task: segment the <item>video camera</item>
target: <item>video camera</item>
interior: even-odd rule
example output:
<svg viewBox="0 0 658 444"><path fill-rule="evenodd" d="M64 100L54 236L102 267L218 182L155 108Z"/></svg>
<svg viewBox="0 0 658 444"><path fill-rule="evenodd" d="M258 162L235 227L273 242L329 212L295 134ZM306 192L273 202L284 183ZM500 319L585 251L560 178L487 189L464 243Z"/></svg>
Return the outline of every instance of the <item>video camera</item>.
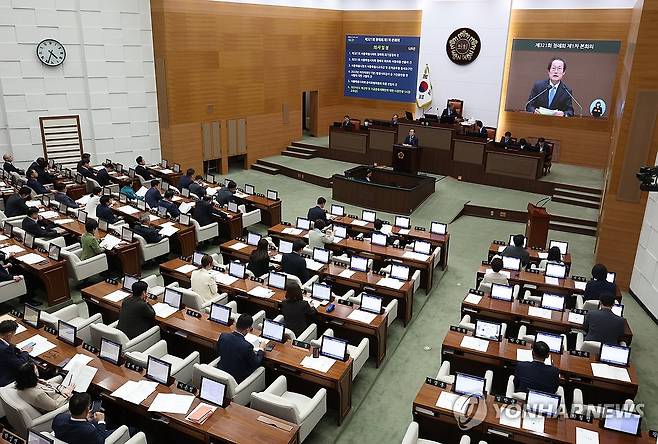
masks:
<svg viewBox="0 0 658 444"><path fill-rule="evenodd" d="M650 166L644 166L646 167L641 167L639 171L636 175L637 179L641 182L640 187L642 191L654 192L658 191L658 166L648 167Z"/></svg>

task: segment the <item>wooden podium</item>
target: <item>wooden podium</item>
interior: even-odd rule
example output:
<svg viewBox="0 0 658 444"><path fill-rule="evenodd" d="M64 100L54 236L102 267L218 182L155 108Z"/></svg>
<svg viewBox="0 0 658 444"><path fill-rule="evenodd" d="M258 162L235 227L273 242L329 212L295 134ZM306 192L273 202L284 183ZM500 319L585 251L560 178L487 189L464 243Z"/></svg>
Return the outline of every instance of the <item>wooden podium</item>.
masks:
<svg viewBox="0 0 658 444"><path fill-rule="evenodd" d="M417 175L420 155L420 149L416 147L399 144L393 144L392 165L395 172L403 172Z"/></svg>
<svg viewBox="0 0 658 444"><path fill-rule="evenodd" d="M538 207L531 203L527 205L528 217L525 234L527 239L528 248L534 247L543 249L546 248L549 228L550 216L544 207Z"/></svg>

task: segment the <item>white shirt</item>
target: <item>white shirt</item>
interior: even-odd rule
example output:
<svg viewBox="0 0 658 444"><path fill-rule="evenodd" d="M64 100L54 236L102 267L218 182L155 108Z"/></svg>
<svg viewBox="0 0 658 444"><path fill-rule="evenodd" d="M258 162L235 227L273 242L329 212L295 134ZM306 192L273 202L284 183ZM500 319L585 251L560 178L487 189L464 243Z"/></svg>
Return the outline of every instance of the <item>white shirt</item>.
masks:
<svg viewBox="0 0 658 444"><path fill-rule="evenodd" d="M84 210L87 214L92 216L94 219L96 216L96 208L99 204L101 196L97 196L93 195L89 200L85 206Z"/></svg>
<svg viewBox="0 0 658 444"><path fill-rule="evenodd" d="M209 270L204 269L198 269L192 272L191 277L191 290L198 294L204 302L208 302L218 294L217 284Z"/></svg>

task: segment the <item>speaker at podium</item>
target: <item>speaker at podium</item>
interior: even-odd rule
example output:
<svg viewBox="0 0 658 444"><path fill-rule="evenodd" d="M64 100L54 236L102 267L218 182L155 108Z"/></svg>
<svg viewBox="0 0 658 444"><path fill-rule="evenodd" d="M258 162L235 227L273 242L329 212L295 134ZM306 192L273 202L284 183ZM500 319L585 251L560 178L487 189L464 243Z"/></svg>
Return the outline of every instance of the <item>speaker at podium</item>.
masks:
<svg viewBox="0 0 658 444"><path fill-rule="evenodd" d="M392 164L394 171L412 174L417 174L419 166L420 148L408 145L398 144L393 144L392 160Z"/></svg>

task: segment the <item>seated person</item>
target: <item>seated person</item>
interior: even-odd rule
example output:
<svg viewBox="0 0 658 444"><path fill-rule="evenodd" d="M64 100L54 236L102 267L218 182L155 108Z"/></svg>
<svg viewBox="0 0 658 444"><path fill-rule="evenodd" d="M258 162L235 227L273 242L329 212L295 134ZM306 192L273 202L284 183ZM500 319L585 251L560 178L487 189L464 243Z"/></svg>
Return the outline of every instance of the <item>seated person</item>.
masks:
<svg viewBox="0 0 658 444"><path fill-rule="evenodd" d="M223 187L217 192L215 196L215 200L222 206L226 205L230 202L234 202L234 195L237 189L237 185L234 181L230 180L227 185L228 186Z"/></svg>
<svg viewBox="0 0 658 444"><path fill-rule="evenodd" d="M189 184L188 188L191 194L195 194L198 198L203 198L206 194L206 190L203 184L203 178L200 174L195 177L195 181Z"/></svg>
<svg viewBox="0 0 658 444"><path fill-rule="evenodd" d="M364 180L367 182L372 183L373 170L372 169L368 169L365 176Z"/></svg>
<svg viewBox="0 0 658 444"><path fill-rule="evenodd" d="M586 332L584 339L586 341L595 341L607 344L617 345L624 332L625 323L623 318L618 316L611 311L615 303L615 293L604 292L600 296L600 310L589 310L585 317L583 328Z"/></svg>
<svg viewBox="0 0 658 444"><path fill-rule="evenodd" d="M163 199L159 201L158 206L166 208L168 213L170 217L175 218L179 216L180 212L177 206L173 201L174 194L175 194L173 189L168 189L165 193Z"/></svg>
<svg viewBox="0 0 658 444"><path fill-rule="evenodd" d="M6 200L5 205L5 215L9 218L22 215L26 215L29 208L26 203L31 197L31 188L23 185L18 192L13 194Z"/></svg>
<svg viewBox="0 0 658 444"><path fill-rule="evenodd" d="M96 215L96 209L100 202L100 199L102 195L102 188L95 186L89 196L89 199L85 205L84 210L88 215Z"/></svg>
<svg viewBox="0 0 658 444"><path fill-rule="evenodd" d="M3 168L6 172L10 173L14 172L22 176L22 175L26 174L24 170L20 169L13 165L13 156L9 154L4 154L3 157L4 165L3 163Z"/></svg>
<svg viewBox="0 0 658 444"><path fill-rule="evenodd" d="M82 174L82 169L84 164L87 163L87 165L90 161L90 156L92 156L88 153L83 153L81 157L81 160L77 162L76 169L77 172Z"/></svg>
<svg viewBox="0 0 658 444"><path fill-rule="evenodd" d="M287 273L298 277L302 284L308 281L309 277L309 273L306 266L306 260L300 255L305 246L305 242L299 239L298 239L293 242L293 251L290 253L286 253L282 255L281 265L283 273Z"/></svg>
<svg viewBox="0 0 658 444"><path fill-rule="evenodd" d="M138 223L137 221L133 226L133 232L143 238L147 244L156 243L160 242L163 238L163 236L159 234L159 230L149 225L150 221L149 214L145 213L140 216Z"/></svg>
<svg viewBox="0 0 658 444"><path fill-rule="evenodd" d="M226 219L226 216L219 211L214 209L212 202L212 197L208 196L204 196L196 202L194 207L192 211L192 218L198 222L201 227L206 226L215 222L216 218Z"/></svg>
<svg viewBox="0 0 658 444"><path fill-rule="evenodd" d="M533 362L517 362L516 366L514 382L515 388L515 392L526 392L530 389L550 393L556 393L559 385L559 369L551 365L546 365L545 361L550 352L549 346L543 341L533 343L532 350Z"/></svg>
<svg viewBox="0 0 658 444"><path fill-rule="evenodd" d="M13 339L18 327L17 321L12 320L4 320L0 322L0 388L14 382L17 379L20 366L31 361L29 354L32 350L34 346L26 347L19 349L13 343Z"/></svg>
<svg viewBox="0 0 658 444"><path fill-rule="evenodd" d="M85 223L85 232L80 239L80 243L82 250L80 254L80 260L84 261L85 260L96 256L103 253L104 249L100 246L96 235L98 227L98 222L92 218L88 218Z"/></svg>
<svg viewBox="0 0 658 444"><path fill-rule="evenodd" d="M7 262L8 257L11 257L11 253L8 255L1 251L0 252L0 282L14 281L17 282L24 278L20 275L12 275L8 270L13 267L13 264Z"/></svg>
<svg viewBox="0 0 658 444"><path fill-rule="evenodd" d="M132 284L132 294L123 300L119 314L118 320L117 329L125 333L128 338L132 339L147 331L155 325L155 311L151 305L147 301L147 295L148 286L146 282L138 281Z"/></svg>
<svg viewBox="0 0 658 444"><path fill-rule="evenodd" d="M411 146L418 147L419 143L418 139L415 134L415 130L412 128L411 130L410 128L408 135L405 139L403 144L406 145Z"/></svg>
<svg viewBox="0 0 658 444"><path fill-rule="evenodd" d="M518 234L513 237L513 245L509 245L505 248L501 254L501 256L506 257L512 257L521 259L522 266L525 267L529 262L529 253L526 248L523 247L525 238L523 234Z"/></svg>
<svg viewBox="0 0 658 444"><path fill-rule="evenodd" d="M51 239L59 236L59 234L53 229L54 223L40 217L39 214L39 208L35 207L30 207L26 216L23 220L21 226L24 231L33 235L37 238Z"/></svg>
<svg viewBox="0 0 658 444"><path fill-rule="evenodd" d="M111 197L106 195L100 197L99 202L96 208L96 216L98 219L102 219L106 221L110 224L115 224L121 219L116 216L110 207Z"/></svg>
<svg viewBox="0 0 658 444"><path fill-rule="evenodd" d="M134 170L136 174L141 176L145 181L148 181L153 180L153 176L149 173L146 167L146 163L142 156L139 156L135 159L137 164Z"/></svg>
<svg viewBox="0 0 658 444"><path fill-rule="evenodd" d="M351 129L355 126L351 123L350 117L347 115L345 115L343 120L341 124L341 127L345 129Z"/></svg>
<svg viewBox="0 0 658 444"><path fill-rule="evenodd" d="M505 145L506 146L512 145L514 143L512 139L512 135L511 132L507 131L502 138L501 137L500 143Z"/></svg>
<svg viewBox="0 0 658 444"><path fill-rule="evenodd" d="M190 183L194 182L193 176L194 178L195 170L192 168L188 168L185 175L181 176L179 180L179 184L178 185L181 190L189 187Z"/></svg>
<svg viewBox="0 0 658 444"><path fill-rule="evenodd" d="M48 193L48 189L41 183L38 180L39 172L38 174L37 170L31 169L33 170L29 170L27 174L28 178L26 185L32 189L35 193L39 195Z"/></svg>
<svg viewBox="0 0 658 444"><path fill-rule="evenodd" d="M201 267L198 269L193 271L191 275L191 290L198 294L204 302L208 302L213 298L217 296L218 292L217 284L211 272L213 265L213 260L211 256L207 254L204 254L201 260Z"/></svg>
<svg viewBox="0 0 658 444"><path fill-rule="evenodd" d="M258 243L256 248L251 252L248 263L247 269L251 271L257 278L269 272L269 264L270 260L269 255L269 243L267 239L261 238Z"/></svg>
<svg viewBox="0 0 658 444"><path fill-rule="evenodd" d="M392 245L394 241L392 233L392 229L390 225L384 224L382 220L377 218L373 223L374 228L373 233L382 234L387 236L387 245Z"/></svg>
<svg viewBox="0 0 658 444"><path fill-rule="evenodd" d="M503 267L503 260L499 257L494 257L491 261L490 265L493 272L485 274L479 284L478 290L483 291L489 291L491 288L491 284L509 285L509 283L506 275L504 275L501 271Z"/></svg>
<svg viewBox="0 0 658 444"><path fill-rule="evenodd" d="M519 145L518 149L524 151L529 151L531 147L529 143L527 142L525 138L521 138L520 140L519 138Z"/></svg>
<svg viewBox="0 0 658 444"><path fill-rule="evenodd" d="M88 178L95 179L96 175L95 170L91 167L90 160L91 159L86 158L82 160L82 163L78 171L83 177Z"/></svg>
<svg viewBox="0 0 658 444"><path fill-rule="evenodd" d="M454 122L455 118L457 117L457 113L454 110L454 106L452 102L448 102L446 107L442 112L441 117L441 121L444 122Z"/></svg>
<svg viewBox="0 0 658 444"><path fill-rule="evenodd" d="M601 264L596 264L592 269L592 275L593 279L588 282L584 291L583 300L596 300L600 299L600 295L604 293L611 293L616 296L617 290L616 284L607 281L607 277L608 271L605 265Z"/></svg>
<svg viewBox="0 0 658 444"><path fill-rule="evenodd" d="M281 304L281 312L284 317L284 325L298 336L312 323L317 311L308 302L303 299L302 289L295 282L288 282L286 286L286 293L285 298Z"/></svg>
<svg viewBox="0 0 658 444"><path fill-rule="evenodd" d="M533 151L538 152L547 152L548 150L548 145L543 137L540 137L537 142L533 150Z"/></svg>
<svg viewBox="0 0 658 444"><path fill-rule="evenodd" d="M235 326L235 331L231 333L221 333L218 339L217 349L220 359L218 366L219 369L230 374L236 381L239 384L252 374L262 363L264 355L265 341L260 342L260 347L258 351L254 351L254 346L244 338L248 333L252 331L253 318L247 314L241 314L238 319Z"/></svg>
<svg viewBox="0 0 658 444"><path fill-rule="evenodd" d="M549 249L547 258L540 261L538 268L544 270L546 269L546 266L548 262L563 264L562 257L559 247L554 246Z"/></svg>
<svg viewBox="0 0 658 444"><path fill-rule="evenodd" d="M325 222L321 219L317 219L314 223L314 229L310 231L309 236L309 247L314 248L316 247L321 248L325 248L325 244L332 244L334 240L334 236L332 230L324 228L326 227Z"/></svg>
<svg viewBox="0 0 658 444"><path fill-rule="evenodd" d="M38 181L43 185L53 183L56 177L48 172L47 169L48 163L43 157L39 157L36 161L32 163L29 169L33 169L37 171L38 175Z"/></svg>
<svg viewBox="0 0 658 444"><path fill-rule="evenodd" d="M75 387L74 385L65 386L58 384L53 384L39 378L39 372L38 367L31 361L23 364L19 367L16 380L16 388L21 399L22 399L41 413L45 413L53 411L67 403Z"/></svg>
<svg viewBox="0 0 658 444"><path fill-rule="evenodd" d="M475 135L483 138L486 139L488 138L488 133L485 127L484 126L482 121L478 120L476 120L476 133Z"/></svg>
<svg viewBox="0 0 658 444"><path fill-rule="evenodd" d="M55 191L54 198L56 202L63 203L69 208L78 208L79 206L77 202L76 202L66 194L66 185L62 182L58 182L54 184L54 189Z"/></svg>
<svg viewBox="0 0 658 444"><path fill-rule="evenodd" d="M398 125L399 117L397 113L393 115L391 120L391 124L395 126L396 125Z"/></svg>
<svg viewBox="0 0 658 444"><path fill-rule="evenodd" d="M106 438L110 436L113 431L106 428L105 418L105 414L101 412L90 413L92 398L88 393L74 393L69 400L69 412L60 413L53 419L52 428L56 438L69 444L103 444Z"/></svg>
<svg viewBox="0 0 658 444"><path fill-rule="evenodd" d="M160 187L160 181L156 179L151 181L151 187L147 190L145 194L144 199L149 207L149 208L153 209L157 208L159 203L162 198Z"/></svg>
<svg viewBox="0 0 658 444"><path fill-rule="evenodd" d="M130 200L144 200L144 198L136 194L130 183L126 183L126 184L122 186L119 192L119 193L124 195Z"/></svg>
<svg viewBox="0 0 658 444"><path fill-rule="evenodd" d="M113 171L114 167L111 162L103 163L102 166L96 173L96 180L100 186L108 186L112 184L112 181L109 172Z"/></svg>
<svg viewBox="0 0 658 444"><path fill-rule="evenodd" d="M327 217L325 208L326 200L323 196L318 197L316 202L316 206L309 209L307 213L307 219L310 221L315 221L319 219L327 223Z"/></svg>

